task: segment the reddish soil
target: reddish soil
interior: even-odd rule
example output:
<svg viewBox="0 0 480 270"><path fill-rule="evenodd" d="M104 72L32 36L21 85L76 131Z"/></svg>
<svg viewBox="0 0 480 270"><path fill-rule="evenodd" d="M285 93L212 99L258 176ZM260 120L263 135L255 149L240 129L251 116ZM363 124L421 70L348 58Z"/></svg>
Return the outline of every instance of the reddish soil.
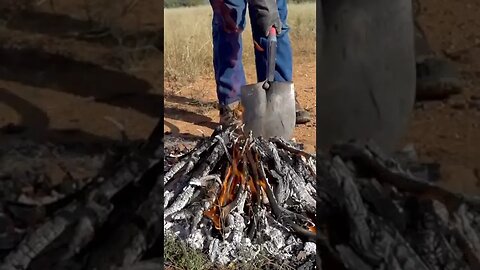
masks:
<svg viewBox="0 0 480 270"><path fill-rule="evenodd" d="M425 103L425 109L416 109L405 141L414 144L419 155L422 160L440 162L442 170L442 184L454 190L474 194L480 194L480 109L458 106L458 104L467 104L472 96L480 97L480 18L479 14L480 2L471 0L448 1L444 0L421 0L422 9L419 17L419 21L433 49L440 55L448 56L448 58L461 72L464 83L464 89L463 94L453 97L448 102L433 102Z"/></svg>
<svg viewBox="0 0 480 270"><path fill-rule="evenodd" d="M82 1L65 0L55 2L55 12L46 4L34 8L29 15L0 15L0 115L0 127L12 124L23 126L25 130L11 134L0 134L0 142L19 136L56 142L73 141L111 141L119 138L118 128L103 117L114 118L125 126L128 136L132 139L144 138L150 133L160 112L161 96L158 91L163 83L163 60L160 51L140 45L118 46L118 38L100 37L90 39L77 37L73 33L91 30ZM449 102L426 103L423 109L415 110L410 129L404 143L413 143L422 160L439 162L442 167L442 183L455 190L479 194L480 146L480 110L473 108L454 109ZM440 54L447 53L461 71L465 84L464 93L452 99L456 102L466 102L473 95L480 96L480 28L479 3L472 0L447 1L443 0L421 0L423 7L420 21L435 51ZM212 104L215 100L214 84L211 78L203 78L196 82L179 88L172 82L166 82L165 113L165 128L175 134L188 133L198 136L209 134L218 121L217 111ZM125 16L111 21L114 36L122 36L126 33L138 34L140 28L145 40L161 30L163 19L163 11L157 0L138 1L137 6ZM300 101L315 116L315 60L312 56L296 59L295 84ZM311 151L315 148L315 122L297 128L295 137ZM108 9L109 15L119 14L118 4ZM253 68L247 65L246 71L250 82L253 78ZM16 131L7 127L4 131Z"/></svg>
<svg viewBox="0 0 480 270"><path fill-rule="evenodd" d="M156 0L139 1L135 8L122 18L109 20L113 27L113 36L90 38L76 35L92 30L82 1L66 0L68 1L55 1L55 13L47 3L33 9L25 15L0 12L0 85L0 127L12 123L26 127L25 132L13 136L24 136L38 140L65 141L109 141L120 138L118 129L104 117L110 117L125 125L128 136L132 139L144 138L151 130L160 112L161 97L160 90L163 83L163 57L159 50L150 45L155 38L159 39L163 23L163 9ZM92 12L102 9L107 17L119 14L117 3L110 8L101 8L92 1ZM118 45L118 38L126 37L126 45L122 46ZM138 45L128 35L135 35ZM12 136L3 135L0 140L8 139ZM4 8L6 4L0 4L0 8Z"/></svg>

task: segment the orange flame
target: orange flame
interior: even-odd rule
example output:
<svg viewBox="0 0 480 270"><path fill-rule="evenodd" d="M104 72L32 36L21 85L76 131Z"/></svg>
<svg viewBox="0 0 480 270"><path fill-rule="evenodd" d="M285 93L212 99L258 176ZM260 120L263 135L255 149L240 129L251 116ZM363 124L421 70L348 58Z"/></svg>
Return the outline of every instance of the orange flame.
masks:
<svg viewBox="0 0 480 270"><path fill-rule="evenodd" d="M248 178L248 185L253 197L255 197L256 196L258 192L253 181L253 179L250 175Z"/></svg>
<svg viewBox="0 0 480 270"><path fill-rule="evenodd" d="M259 184L262 189L265 190L267 189L267 184L266 180L262 178L263 179L259 179Z"/></svg>
<svg viewBox="0 0 480 270"><path fill-rule="evenodd" d="M315 225L309 225L307 226L309 231L315 233L317 233L317 230Z"/></svg>
<svg viewBox="0 0 480 270"><path fill-rule="evenodd" d="M226 200L228 199L226 195L227 191L228 182L231 176L232 172L232 167L229 166L227 169L226 175L222 183L222 188L221 186L220 194L218 198L218 203L220 206L224 206L226 204Z"/></svg>
<svg viewBox="0 0 480 270"><path fill-rule="evenodd" d="M218 196L212 207L204 212L204 215L211 219L216 229L221 230L221 208L226 206L234 201L236 197L238 189L241 185L243 186L246 184L245 177L238 168L240 163L239 152L241 151L234 145L233 150L232 165L227 167L225 176Z"/></svg>
<svg viewBox="0 0 480 270"><path fill-rule="evenodd" d="M205 211L204 214L207 217L213 221L214 226L217 230L221 230L220 217L219 212L219 207L215 205L211 208Z"/></svg>

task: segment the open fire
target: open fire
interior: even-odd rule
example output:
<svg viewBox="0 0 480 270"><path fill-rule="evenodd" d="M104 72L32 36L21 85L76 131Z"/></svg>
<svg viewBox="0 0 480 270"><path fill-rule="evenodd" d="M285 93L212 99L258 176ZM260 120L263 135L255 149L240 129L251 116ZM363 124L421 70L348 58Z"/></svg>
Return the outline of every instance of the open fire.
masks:
<svg viewBox="0 0 480 270"><path fill-rule="evenodd" d="M216 229L223 232L224 228L225 220L232 210L234 208L238 206L239 199L242 197L242 193L247 192L247 199L250 203L246 205L244 211L250 214L248 223L254 225L254 213L261 205L261 203L267 201L275 205L270 208L278 210L278 205L272 194L271 186L267 183L267 178L265 174L265 170L260 162L259 155L251 145L248 145L248 139L242 148L239 143L234 143L232 148L233 154L232 163L227 167L224 179L221 186L219 194L212 206L204 214L211 219ZM307 229L314 232L315 226L311 220L305 218Z"/></svg>
<svg viewBox="0 0 480 270"><path fill-rule="evenodd" d="M165 233L176 235L194 247L207 251L212 261L223 264L233 261L246 261L252 259L261 252L267 252L284 264L311 269L314 263L316 229L314 224L315 216L315 157L301 150L290 143L280 139L265 140L246 136L231 128L223 131L218 130L209 138L198 144L196 148L182 159L171 159L171 167L166 171L165 200Z"/></svg>

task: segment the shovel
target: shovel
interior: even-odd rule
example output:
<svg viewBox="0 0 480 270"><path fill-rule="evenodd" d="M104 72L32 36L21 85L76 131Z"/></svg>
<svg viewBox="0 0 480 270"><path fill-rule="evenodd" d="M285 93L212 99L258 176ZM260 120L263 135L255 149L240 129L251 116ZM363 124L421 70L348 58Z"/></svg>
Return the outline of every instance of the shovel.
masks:
<svg viewBox="0 0 480 270"><path fill-rule="evenodd" d="M243 117L244 129L247 134L251 131L253 136L267 138L276 137L280 137L288 140L292 138L296 119L295 106L294 87L292 82L278 82L274 81L274 76L276 60L277 38L276 28L272 27L269 33L268 39L267 56L267 80L254 84L246 85L241 87L241 101L243 108Z"/></svg>

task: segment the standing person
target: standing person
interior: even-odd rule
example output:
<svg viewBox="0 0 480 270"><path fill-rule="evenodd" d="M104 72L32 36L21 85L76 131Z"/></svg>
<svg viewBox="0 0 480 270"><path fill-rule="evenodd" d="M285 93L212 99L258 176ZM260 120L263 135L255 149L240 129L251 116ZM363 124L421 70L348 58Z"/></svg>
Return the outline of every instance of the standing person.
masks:
<svg viewBox="0 0 480 270"><path fill-rule="evenodd" d="M226 125L235 122L233 110L238 104L240 100L240 89L246 82L242 57L243 48L241 35L246 24L246 11L248 6L252 29L255 51L255 58L257 81L260 82L266 80L266 72L267 60L266 53L268 31L272 26L276 28L278 35L275 81L292 81L293 77L292 56L292 49L289 37L289 27L287 23L287 0L209 0L213 10L212 32L213 36L213 61L217 94L220 106L220 123ZM310 116L296 100L296 124L302 124L310 121Z"/></svg>

